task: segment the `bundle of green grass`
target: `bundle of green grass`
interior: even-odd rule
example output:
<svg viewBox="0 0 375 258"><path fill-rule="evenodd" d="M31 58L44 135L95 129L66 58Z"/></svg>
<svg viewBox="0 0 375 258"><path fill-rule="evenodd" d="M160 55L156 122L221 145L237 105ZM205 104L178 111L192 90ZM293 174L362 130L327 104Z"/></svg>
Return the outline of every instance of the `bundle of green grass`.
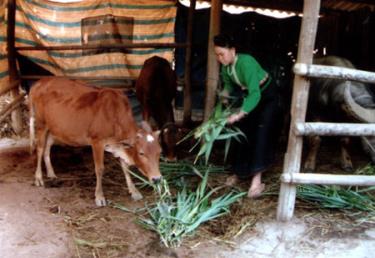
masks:
<svg viewBox="0 0 375 258"><path fill-rule="evenodd" d="M200 157L204 156L206 165L208 163L212 150L215 141L225 140L225 154L224 159L226 159L232 139L234 139L237 141L246 140L245 134L238 128L234 126L226 126L227 119L231 113L231 108L224 108L222 104L218 104L215 108L214 111L208 120L200 125L185 136L180 142L184 141L192 137L196 140L196 144L190 149L190 152L194 150L197 146L201 146L194 162L195 164Z"/></svg>
<svg viewBox="0 0 375 258"><path fill-rule="evenodd" d="M156 232L159 236L162 242L166 247L173 248L179 247L185 237L193 235L201 224L219 217L229 212L229 206L247 193L243 192L236 192L232 190L226 194L213 197L222 187L217 187L213 189L208 189L207 182L209 173L207 171L201 182L194 191L190 190L185 186L182 190L177 192L176 196L172 196L165 180L158 190L160 197L157 202L147 207L147 214L139 217L139 223L146 228Z"/></svg>

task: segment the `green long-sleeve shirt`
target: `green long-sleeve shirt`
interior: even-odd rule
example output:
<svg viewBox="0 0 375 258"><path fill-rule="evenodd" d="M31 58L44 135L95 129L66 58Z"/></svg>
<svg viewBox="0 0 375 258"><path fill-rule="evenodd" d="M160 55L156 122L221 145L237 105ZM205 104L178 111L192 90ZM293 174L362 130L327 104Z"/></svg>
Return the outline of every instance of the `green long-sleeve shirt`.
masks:
<svg viewBox="0 0 375 258"><path fill-rule="evenodd" d="M248 95L244 98L242 103L241 110L247 113L251 112L255 108L259 102L261 97L260 82L268 74L255 59L251 55L245 54L236 54L235 61L231 64L226 66L222 66L221 70L221 74L223 83L224 90L226 90L230 93L234 87L240 87L248 90ZM271 80L268 80L265 85L262 86L263 89L267 87ZM236 70L234 75L233 69ZM235 75L235 73L237 75L237 79Z"/></svg>

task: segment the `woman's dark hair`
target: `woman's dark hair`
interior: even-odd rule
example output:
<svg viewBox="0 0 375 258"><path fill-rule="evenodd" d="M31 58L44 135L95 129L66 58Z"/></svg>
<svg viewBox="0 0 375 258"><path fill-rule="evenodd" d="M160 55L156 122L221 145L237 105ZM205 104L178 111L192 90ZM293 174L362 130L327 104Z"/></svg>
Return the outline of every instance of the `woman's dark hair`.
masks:
<svg viewBox="0 0 375 258"><path fill-rule="evenodd" d="M228 48L236 48L236 46L235 41L233 37L227 34L219 34L215 36L214 37L214 45L216 46Z"/></svg>

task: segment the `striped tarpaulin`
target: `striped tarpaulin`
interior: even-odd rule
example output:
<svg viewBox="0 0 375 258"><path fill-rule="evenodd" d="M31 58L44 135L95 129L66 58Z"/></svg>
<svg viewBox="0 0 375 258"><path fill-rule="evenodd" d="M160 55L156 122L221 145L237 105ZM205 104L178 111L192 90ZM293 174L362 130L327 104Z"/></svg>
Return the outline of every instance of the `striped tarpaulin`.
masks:
<svg viewBox="0 0 375 258"><path fill-rule="evenodd" d="M16 21L16 46L33 46L40 45L51 46L120 43L174 43L174 27L176 15L176 8L175 1L161 0L88 0L76 3L63 4L44 0L17 0ZM21 54L26 56L31 60L56 75L91 76L116 76L137 77L145 59L155 55L161 56L172 62L173 49L140 48L123 51L112 50L106 51L71 50L57 51L20 51ZM6 0L0 12L0 83L7 81L8 72L6 54Z"/></svg>

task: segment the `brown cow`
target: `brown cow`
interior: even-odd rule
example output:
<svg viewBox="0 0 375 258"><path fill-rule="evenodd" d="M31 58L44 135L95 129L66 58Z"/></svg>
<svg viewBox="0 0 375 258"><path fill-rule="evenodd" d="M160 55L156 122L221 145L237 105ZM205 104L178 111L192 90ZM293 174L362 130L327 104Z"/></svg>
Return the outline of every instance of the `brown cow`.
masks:
<svg viewBox="0 0 375 258"><path fill-rule="evenodd" d="M141 104L142 108L142 115L144 120L150 122L151 118L155 119L157 126L161 131L161 143L164 154L168 160L176 160L176 153L175 149L177 140L177 136L178 130L175 124L172 102L176 95L177 84L175 72L171 68L169 62L165 59L157 56L153 56L145 61L142 69L136 83L136 92L137 98Z"/></svg>
<svg viewBox="0 0 375 258"><path fill-rule="evenodd" d="M35 140L34 121L36 130L37 168L35 174L35 185L44 186L42 175L42 157L43 155L48 177L52 178L56 177L50 161L50 149L54 141L73 146L91 146L95 165L96 180L95 201L97 206L105 206L106 202L102 188L102 179L104 168L104 151L111 152L115 157L119 157L126 179L129 191L135 200L142 199L141 195L132 182L128 169L128 165L136 165L141 172L152 182L158 182L161 178L159 167L159 161L161 149L156 136L147 125L142 128L138 128L134 120L127 97L119 90L91 87L82 82L58 78L46 78L38 81L31 89L29 102L30 114L30 139L32 144Z"/></svg>

